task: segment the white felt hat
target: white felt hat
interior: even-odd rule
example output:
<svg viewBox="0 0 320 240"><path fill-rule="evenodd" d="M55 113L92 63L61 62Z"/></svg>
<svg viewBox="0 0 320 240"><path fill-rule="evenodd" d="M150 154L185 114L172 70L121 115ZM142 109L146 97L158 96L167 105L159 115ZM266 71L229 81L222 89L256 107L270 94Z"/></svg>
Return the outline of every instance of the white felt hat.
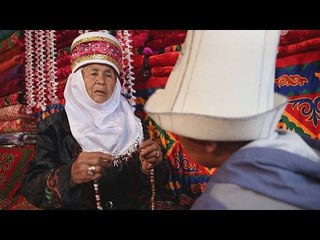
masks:
<svg viewBox="0 0 320 240"><path fill-rule="evenodd" d="M183 136L204 140L229 141L251 140L268 137L276 127L287 102L287 98L274 92L275 66L277 50L279 41L280 31L267 30L197 30L188 32L182 51L164 89L157 90L145 104L145 111L164 129Z"/></svg>

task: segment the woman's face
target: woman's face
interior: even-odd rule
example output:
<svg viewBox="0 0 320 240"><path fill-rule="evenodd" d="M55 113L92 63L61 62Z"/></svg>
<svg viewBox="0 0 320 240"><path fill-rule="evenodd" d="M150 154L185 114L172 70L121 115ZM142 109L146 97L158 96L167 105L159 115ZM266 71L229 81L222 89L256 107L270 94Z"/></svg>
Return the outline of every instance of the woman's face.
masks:
<svg viewBox="0 0 320 240"><path fill-rule="evenodd" d="M86 89L87 92L91 99L97 103L103 103L107 101L112 95L116 84L116 78L117 80L116 74L113 68L106 65L100 64L91 64L83 67L82 73Z"/></svg>

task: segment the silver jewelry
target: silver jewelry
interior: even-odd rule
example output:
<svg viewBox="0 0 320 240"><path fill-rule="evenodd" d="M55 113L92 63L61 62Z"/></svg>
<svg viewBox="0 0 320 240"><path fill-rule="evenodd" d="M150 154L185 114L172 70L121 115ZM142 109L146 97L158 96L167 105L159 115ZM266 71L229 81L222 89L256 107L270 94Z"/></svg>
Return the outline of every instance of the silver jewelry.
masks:
<svg viewBox="0 0 320 240"><path fill-rule="evenodd" d="M95 174L96 167L94 166L89 166L88 169L87 173L92 176L93 175Z"/></svg>

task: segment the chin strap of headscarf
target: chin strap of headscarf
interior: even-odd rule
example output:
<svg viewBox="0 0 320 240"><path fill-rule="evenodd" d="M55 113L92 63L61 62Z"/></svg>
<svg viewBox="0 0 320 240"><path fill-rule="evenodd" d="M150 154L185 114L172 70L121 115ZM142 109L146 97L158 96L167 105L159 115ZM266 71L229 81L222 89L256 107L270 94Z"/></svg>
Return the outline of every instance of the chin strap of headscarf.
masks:
<svg viewBox="0 0 320 240"><path fill-rule="evenodd" d="M119 160L114 162L117 166L121 161L120 155L130 156L136 150L138 146L143 140L143 133L141 121L135 115L127 101L121 94L121 86L118 78L112 96L105 102L100 104L93 101L89 96L86 90L82 74L82 69L70 74L65 89L64 94L66 101L65 108L69 122L72 134L85 152L98 151L114 155Z"/></svg>

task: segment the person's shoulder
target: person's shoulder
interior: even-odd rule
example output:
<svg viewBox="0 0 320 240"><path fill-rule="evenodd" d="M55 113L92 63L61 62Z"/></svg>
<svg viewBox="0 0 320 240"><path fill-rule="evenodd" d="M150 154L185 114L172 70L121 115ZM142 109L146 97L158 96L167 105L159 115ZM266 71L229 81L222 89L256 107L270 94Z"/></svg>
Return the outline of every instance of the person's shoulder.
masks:
<svg viewBox="0 0 320 240"><path fill-rule="evenodd" d="M40 129L42 127L46 127L52 125L58 125L62 126L66 124L68 121L67 116L65 111L60 111L51 114L47 117L41 121L40 121L39 125Z"/></svg>

